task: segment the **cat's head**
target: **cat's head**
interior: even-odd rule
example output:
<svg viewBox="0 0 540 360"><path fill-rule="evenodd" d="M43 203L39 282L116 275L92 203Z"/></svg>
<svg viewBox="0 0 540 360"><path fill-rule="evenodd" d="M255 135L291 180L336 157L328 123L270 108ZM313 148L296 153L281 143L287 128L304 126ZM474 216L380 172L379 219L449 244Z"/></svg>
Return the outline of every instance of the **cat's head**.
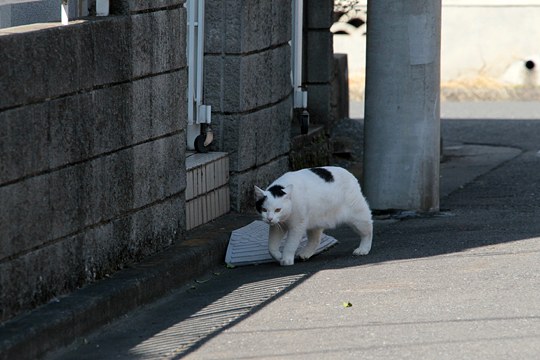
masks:
<svg viewBox="0 0 540 360"><path fill-rule="evenodd" d="M274 185L265 191L256 186L255 187L256 210L261 214L262 220L272 225L286 221L291 214L292 209L291 194L294 185L289 185L285 187L278 185Z"/></svg>

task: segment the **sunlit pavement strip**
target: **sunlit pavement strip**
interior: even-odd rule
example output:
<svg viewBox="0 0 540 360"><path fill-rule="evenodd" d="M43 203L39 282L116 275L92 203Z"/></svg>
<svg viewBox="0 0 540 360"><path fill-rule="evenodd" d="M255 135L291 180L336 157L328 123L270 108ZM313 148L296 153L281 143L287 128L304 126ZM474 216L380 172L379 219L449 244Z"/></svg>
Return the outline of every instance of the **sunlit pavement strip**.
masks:
<svg viewBox="0 0 540 360"><path fill-rule="evenodd" d="M268 252L268 237L269 225L262 221L255 221L250 224L232 232L226 254L225 262L230 265L239 266L245 265L266 263L275 261ZM323 234L318 248L314 254L318 254L334 245L339 241L329 235ZM299 250L303 248L307 242L307 238L305 235L299 246Z"/></svg>
<svg viewBox="0 0 540 360"><path fill-rule="evenodd" d="M128 352L139 359L153 359L158 358L163 359L176 358L187 352L201 340L237 321L256 307L261 305L304 277L305 273L255 282L243 285L192 315L188 318L156 334L147 340L142 342Z"/></svg>

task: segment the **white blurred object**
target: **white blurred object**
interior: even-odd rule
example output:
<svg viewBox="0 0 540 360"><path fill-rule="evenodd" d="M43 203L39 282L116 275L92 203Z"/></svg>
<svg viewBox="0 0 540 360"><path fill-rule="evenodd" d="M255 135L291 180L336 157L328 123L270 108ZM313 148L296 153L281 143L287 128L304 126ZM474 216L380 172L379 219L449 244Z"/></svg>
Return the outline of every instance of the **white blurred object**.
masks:
<svg viewBox="0 0 540 360"><path fill-rule="evenodd" d="M501 80L507 83L515 85L532 86L540 86L540 78L538 75L540 64L540 55L532 55L519 60L512 63L503 74L501 77Z"/></svg>

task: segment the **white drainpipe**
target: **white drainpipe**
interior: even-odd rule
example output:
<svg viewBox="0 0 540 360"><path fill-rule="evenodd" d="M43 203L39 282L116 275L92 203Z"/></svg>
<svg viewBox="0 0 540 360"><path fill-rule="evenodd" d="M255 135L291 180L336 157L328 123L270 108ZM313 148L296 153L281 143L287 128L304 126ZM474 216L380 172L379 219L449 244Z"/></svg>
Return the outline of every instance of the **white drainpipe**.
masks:
<svg viewBox="0 0 540 360"><path fill-rule="evenodd" d="M303 88L302 78L303 32L303 15L304 4L303 0L293 0L292 5L293 14L292 39L292 74L293 96L293 106L295 110L295 116L299 121L301 132L303 134L307 134L309 129L309 113L307 110L307 100L308 92Z"/></svg>
<svg viewBox="0 0 540 360"><path fill-rule="evenodd" d="M62 25L68 25L69 21L69 9L68 0L62 0L61 7L61 21Z"/></svg>
<svg viewBox="0 0 540 360"><path fill-rule="evenodd" d="M303 31L303 0L293 0L293 14L292 59L293 65L292 63L294 98L294 108L299 109L307 109L307 91L304 90L302 85L302 63Z"/></svg>
<svg viewBox="0 0 540 360"><path fill-rule="evenodd" d="M201 124L209 125L211 122L211 106L203 104L203 73L204 51L204 0L187 0L186 4L188 20L187 44L188 70L188 92L187 90L188 103L187 146L189 150L194 150L206 152L206 147L213 141L213 136L209 126L204 126L205 131L201 135Z"/></svg>

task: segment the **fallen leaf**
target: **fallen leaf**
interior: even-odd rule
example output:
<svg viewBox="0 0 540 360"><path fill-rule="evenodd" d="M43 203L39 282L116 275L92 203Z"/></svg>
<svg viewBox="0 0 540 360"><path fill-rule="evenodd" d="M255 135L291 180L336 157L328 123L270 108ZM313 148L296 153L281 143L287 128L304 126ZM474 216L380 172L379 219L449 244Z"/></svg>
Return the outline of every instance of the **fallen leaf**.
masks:
<svg viewBox="0 0 540 360"><path fill-rule="evenodd" d="M346 308L348 307L352 307L352 303L348 302L343 302L343 306Z"/></svg>

